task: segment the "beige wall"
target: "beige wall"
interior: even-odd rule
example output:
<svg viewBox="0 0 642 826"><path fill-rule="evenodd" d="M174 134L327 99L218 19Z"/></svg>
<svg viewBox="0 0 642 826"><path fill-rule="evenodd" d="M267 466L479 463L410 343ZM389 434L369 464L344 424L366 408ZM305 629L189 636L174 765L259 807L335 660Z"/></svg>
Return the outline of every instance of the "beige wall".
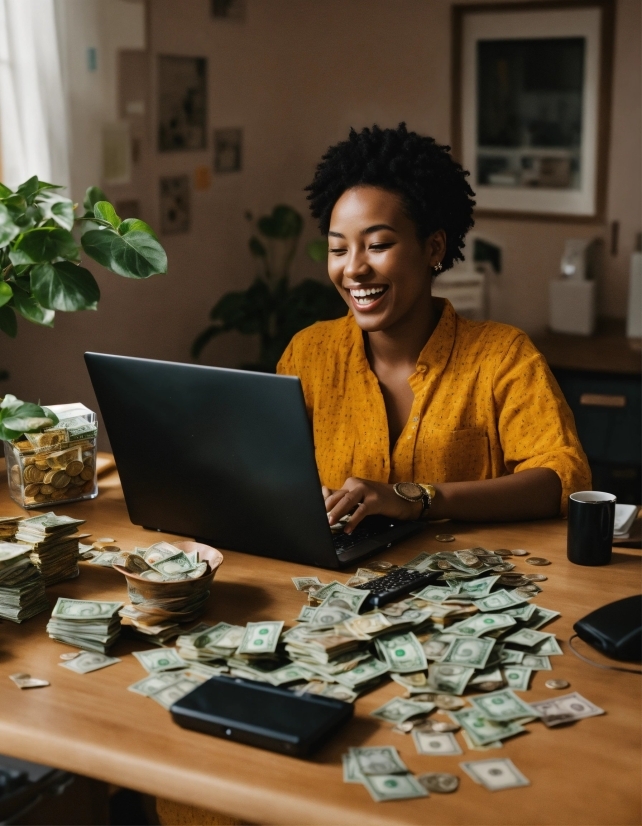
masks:
<svg viewBox="0 0 642 826"><path fill-rule="evenodd" d="M315 163L328 144L345 137L350 126L393 125L405 119L410 127L448 143L450 118L450 1L438 0L248 0L248 19L244 26L210 19L207 0L150 0L147 77L136 81L149 84L148 115L133 124L142 139L142 155L131 185L107 188L112 199L139 198L143 217L158 227L158 179L162 174L191 173L197 166L211 163L211 151L158 154L155 148L154 101L156 55L162 53L206 56L209 61L209 129L242 126L245 133L245 169L239 174L214 176L210 191L192 193L192 232L163 238L169 256L170 274L139 283L98 271L103 296L98 313L58 314L54 332L21 322L17 340L0 340L0 366L11 370L11 380L1 388L31 400L58 402L79 400L95 405L81 356L86 349L174 360L188 360L191 340L206 325L208 309L225 290L247 286L255 270L247 249L248 226L242 215L248 208L259 214L281 201L305 211L304 185L311 179ZM620 255L609 259L600 310L608 316L625 316L629 257L635 233L640 230L640 0L618 0L608 206L608 219L621 222ZM536 333L547 325L547 280L557 272L565 238L607 234L607 225L479 219L477 231L504 247L505 268L493 291L493 316ZM101 36L101 5L94 0L58 0L70 6L72 23L83 8L83 29L68 39L68 62L76 74L72 104L74 197L99 174L97 144L99 100L111 98L110 77L84 77L84 51ZM252 358L255 343L238 335L213 341L203 359L210 364L233 365ZM322 277L321 270L299 254L297 273ZM305 238L315 237L316 230L308 220ZM104 73L110 59L98 64ZM112 14L109 31L115 38Z"/></svg>

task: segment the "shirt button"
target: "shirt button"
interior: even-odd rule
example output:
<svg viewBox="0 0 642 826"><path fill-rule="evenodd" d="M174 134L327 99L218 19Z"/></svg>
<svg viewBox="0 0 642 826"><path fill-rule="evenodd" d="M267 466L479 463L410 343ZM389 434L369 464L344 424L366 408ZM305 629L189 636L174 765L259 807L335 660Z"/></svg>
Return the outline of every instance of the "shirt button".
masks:
<svg viewBox="0 0 642 826"><path fill-rule="evenodd" d="M419 417L418 416L414 416L416 417L413 417L413 422L417 422L419 421Z"/></svg>
<svg viewBox="0 0 642 826"><path fill-rule="evenodd" d="M427 368L426 367L425 365L418 365L417 368L417 372L421 374L425 373Z"/></svg>

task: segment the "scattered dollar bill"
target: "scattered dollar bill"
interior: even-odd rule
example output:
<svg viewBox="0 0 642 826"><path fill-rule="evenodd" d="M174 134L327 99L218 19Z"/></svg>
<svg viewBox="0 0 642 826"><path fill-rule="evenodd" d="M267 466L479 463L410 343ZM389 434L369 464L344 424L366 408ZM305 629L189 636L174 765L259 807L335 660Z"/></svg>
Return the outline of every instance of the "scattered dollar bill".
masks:
<svg viewBox="0 0 642 826"><path fill-rule="evenodd" d="M471 703L476 709L489 720L506 721L533 717L533 707L524 702L508 688L481 696L471 697Z"/></svg>
<svg viewBox="0 0 642 826"><path fill-rule="evenodd" d="M518 691L524 691L528 690L532 669L518 665L512 665L514 666L505 667L503 673L507 684L510 689Z"/></svg>
<svg viewBox="0 0 642 826"><path fill-rule="evenodd" d="M399 697L395 697L380 707L371 712L370 715L386 722L397 724L405 721L413 717L431 712L435 707L435 703L424 703L407 700Z"/></svg>
<svg viewBox="0 0 642 826"><path fill-rule="evenodd" d="M311 586L316 585L321 586L322 584L318 577L315 576L311 577L291 577L297 591L307 591Z"/></svg>
<svg viewBox="0 0 642 826"><path fill-rule="evenodd" d="M559 655L563 655L563 652L557 640L553 635L549 635L548 638L533 647L532 653L538 656L546 656L546 657Z"/></svg>
<svg viewBox="0 0 642 826"><path fill-rule="evenodd" d="M524 653L520 663L523 666L535 670L551 671L552 667L548 657Z"/></svg>
<svg viewBox="0 0 642 826"><path fill-rule="evenodd" d="M536 630L523 628L508 635L503 638L503 642L530 648L543 642L548 639L551 635Z"/></svg>
<svg viewBox="0 0 642 826"><path fill-rule="evenodd" d="M454 634L464 636L470 636L479 637L494 631L501 629L507 629L517 624L514 618L505 614L497 614L485 613L479 614L454 625L450 626L449 631Z"/></svg>
<svg viewBox="0 0 642 826"><path fill-rule="evenodd" d="M158 648L140 652L136 650L133 654L147 671L151 673L179 668L186 668L187 662L181 658L175 648Z"/></svg>
<svg viewBox="0 0 642 826"><path fill-rule="evenodd" d="M85 652L70 660L58 664L62 667L80 674L85 674L120 662L121 660L117 658L107 656L103 654L90 652Z"/></svg>
<svg viewBox="0 0 642 826"><path fill-rule="evenodd" d="M527 601L527 597L517 595L513 592L503 589L480 599L475 600L475 604L482 612L492 612L503 611L504 609L513 607Z"/></svg>
<svg viewBox="0 0 642 826"><path fill-rule="evenodd" d="M45 687L51 684L47 681L42 679L34 678L29 673L18 673L10 675L10 678L18 688L23 689Z"/></svg>
<svg viewBox="0 0 642 826"><path fill-rule="evenodd" d="M468 733L469 737L475 746L483 747L492 745L496 742L512 737L525 731L521 725L512 721L504 722L490 720L482 713L476 709L467 708L457 711L448 712L451 719L462 727L464 731Z"/></svg>
<svg viewBox="0 0 642 826"><path fill-rule="evenodd" d="M188 678L182 676L174 682L156 692L149 695L149 696L167 710L176 702L188 694L200 685L202 681Z"/></svg>
<svg viewBox="0 0 642 826"><path fill-rule="evenodd" d="M436 663L431 663L428 669L428 686L429 690L439 693L452 694L459 695L463 694L468 682L475 672L475 668L456 665Z"/></svg>
<svg viewBox="0 0 642 826"><path fill-rule="evenodd" d="M391 671L402 672L416 672L427 668L426 656L421 644L413 632L406 633L392 636L380 637L376 639L376 646L379 653L385 660Z"/></svg>
<svg viewBox="0 0 642 826"><path fill-rule="evenodd" d="M356 762L361 774L366 776L373 775L407 773L408 769L401 759L396 748L389 746L381 747L351 748L349 753Z"/></svg>
<svg viewBox="0 0 642 826"><path fill-rule="evenodd" d="M509 758L497 758L485 760L459 763L461 767L473 781L492 791L530 785L528 779L521 773Z"/></svg>
<svg viewBox="0 0 642 826"><path fill-rule="evenodd" d="M574 722L578 720L604 714L604 710L587 700L577 692L560 696L553 699L537 702L530 704L530 709L541 718L547 727L553 727Z"/></svg>
<svg viewBox="0 0 642 826"><path fill-rule="evenodd" d="M400 775L392 775L364 776L363 784L376 802L424 797L428 797L428 793L412 774Z"/></svg>
<svg viewBox="0 0 642 826"><path fill-rule="evenodd" d="M488 661L495 644L494 639L476 638L460 638L453 640L440 662L443 664L455 664L478 669L483 669Z"/></svg>
<svg viewBox="0 0 642 826"><path fill-rule="evenodd" d="M148 697L175 682L178 678L177 672L159 672L153 673L149 676L129 686L128 690L142 695Z"/></svg>
<svg viewBox="0 0 642 826"><path fill-rule="evenodd" d="M281 621L266 621L264 622L248 623L242 640L237 651L237 655L252 656L264 656L275 652L284 623Z"/></svg>
<svg viewBox="0 0 642 826"><path fill-rule="evenodd" d="M454 735L450 732L438 733L425 732L414 728L411 732L418 754L430 755L449 756L462 754L463 752Z"/></svg>

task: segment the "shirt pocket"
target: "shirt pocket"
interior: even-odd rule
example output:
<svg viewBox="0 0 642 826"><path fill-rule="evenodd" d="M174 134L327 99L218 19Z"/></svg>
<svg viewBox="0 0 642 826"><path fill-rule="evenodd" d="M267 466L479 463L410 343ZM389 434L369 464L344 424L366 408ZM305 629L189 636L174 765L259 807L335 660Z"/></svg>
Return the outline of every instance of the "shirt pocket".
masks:
<svg viewBox="0 0 642 826"><path fill-rule="evenodd" d="M475 481L492 478L492 471L489 440L484 428L476 427L456 430L448 430L432 429L422 435L419 453L415 466L415 478L419 481L434 483L468 481Z"/></svg>

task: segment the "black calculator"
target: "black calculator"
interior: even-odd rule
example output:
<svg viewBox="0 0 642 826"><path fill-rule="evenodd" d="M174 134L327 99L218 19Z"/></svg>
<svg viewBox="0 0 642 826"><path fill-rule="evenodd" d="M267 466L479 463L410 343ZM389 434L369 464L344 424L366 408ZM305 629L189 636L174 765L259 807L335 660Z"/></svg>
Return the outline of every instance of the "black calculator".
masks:
<svg viewBox="0 0 642 826"><path fill-rule="evenodd" d="M387 603L396 601L412 591L419 590L438 578L444 572L434 571L420 572L400 566L387 574L354 587L363 590L367 590L371 592L363 604L361 610L365 611L379 608Z"/></svg>

